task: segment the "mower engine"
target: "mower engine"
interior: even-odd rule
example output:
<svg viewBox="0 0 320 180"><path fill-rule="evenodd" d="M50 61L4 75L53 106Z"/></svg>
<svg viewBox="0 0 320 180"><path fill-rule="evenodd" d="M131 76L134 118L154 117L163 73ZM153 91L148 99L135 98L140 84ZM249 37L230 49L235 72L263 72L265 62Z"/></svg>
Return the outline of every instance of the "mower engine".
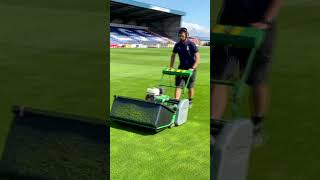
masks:
<svg viewBox="0 0 320 180"><path fill-rule="evenodd" d="M170 98L168 95L164 95L164 89L159 87L160 88L154 87L152 88L147 88L147 94L145 100L151 102L156 103L160 103L165 105L169 105L165 102L167 102L171 99Z"/></svg>
<svg viewBox="0 0 320 180"><path fill-rule="evenodd" d="M155 88L147 88L147 95L154 96L159 96L159 95L164 93L162 91L164 90L162 88L158 88L154 87Z"/></svg>
<svg viewBox="0 0 320 180"><path fill-rule="evenodd" d="M147 88L146 102L147 101L155 103L159 103L162 104L176 112L176 118L175 125L180 125L186 122L189 108L189 101L188 99L184 99L180 100L170 98L170 96L164 94L164 88L158 87L155 87L151 88Z"/></svg>

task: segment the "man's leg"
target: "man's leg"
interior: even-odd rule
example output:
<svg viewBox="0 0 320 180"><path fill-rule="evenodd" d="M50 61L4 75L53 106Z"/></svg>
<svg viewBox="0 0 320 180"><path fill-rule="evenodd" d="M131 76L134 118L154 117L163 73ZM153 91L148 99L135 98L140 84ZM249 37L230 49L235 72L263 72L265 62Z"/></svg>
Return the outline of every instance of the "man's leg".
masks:
<svg viewBox="0 0 320 180"><path fill-rule="evenodd" d="M254 120L252 121L255 123L261 119L263 119L266 114L269 98L269 91L267 81L270 73L272 61L272 54L275 31L274 27L271 27L266 34L265 41L259 50L256 55L255 63L253 67L253 70L249 78L248 83L251 87L251 94L250 98L251 106L251 114Z"/></svg>
<svg viewBox="0 0 320 180"><path fill-rule="evenodd" d="M175 95L175 99L179 100L181 96L182 89L180 87L176 87Z"/></svg>
<svg viewBox="0 0 320 180"><path fill-rule="evenodd" d="M268 102L268 97L269 93L268 92L267 79L269 72L270 67L271 65L270 61L267 61L267 59L263 59L263 56L260 56L260 59L256 59L256 63L253 70L248 82L251 88L250 90L251 90L249 98L251 114L251 119L254 126L253 134L254 136L254 140L253 140L255 145L261 145L264 141L264 127L263 129L264 123L264 119L266 114Z"/></svg>
<svg viewBox="0 0 320 180"><path fill-rule="evenodd" d="M195 91L193 87L189 87L191 88L188 88L188 92L189 102L189 106L191 109L192 105L192 101L194 96Z"/></svg>
<svg viewBox="0 0 320 180"><path fill-rule="evenodd" d="M189 100L192 100L194 96L195 92L195 91L193 87L188 89L188 94Z"/></svg>
<svg viewBox="0 0 320 180"><path fill-rule="evenodd" d="M189 81L189 83L187 87L188 89L189 107L190 106L191 108L192 104L192 101L195 94L194 83L195 85L196 77L196 72L198 71L194 70L192 75ZM185 79L186 83L188 80L189 79Z"/></svg>
<svg viewBox="0 0 320 180"><path fill-rule="evenodd" d="M178 76L176 76L175 81L176 90L175 91L175 99L179 100L181 96L182 92L182 88L180 87L183 87L185 82L184 83L184 79L182 77Z"/></svg>
<svg viewBox="0 0 320 180"><path fill-rule="evenodd" d="M267 30L265 41L261 48L259 50L256 55L255 63L253 67L253 70L249 78L248 83L251 87L251 94L250 98L251 106L251 111L252 121L254 125L254 144L259 145L263 143L264 139L264 122L265 116L267 112L267 108L269 101L269 91L267 83L268 81L268 77L270 73L272 61L272 53L274 33L273 29Z"/></svg>
<svg viewBox="0 0 320 180"><path fill-rule="evenodd" d="M267 110L268 103L269 97L269 91L268 87L266 83L262 83L264 84L254 85L251 88L251 95L250 99L251 103L251 113L253 117L264 117Z"/></svg>
<svg viewBox="0 0 320 180"><path fill-rule="evenodd" d="M211 84L211 103L210 101L211 107L211 113L210 115L211 119L220 119L222 118L224 113L227 106L228 98L228 87L224 85Z"/></svg>
<svg viewBox="0 0 320 180"><path fill-rule="evenodd" d="M260 83L262 84L252 85L251 88L250 98L251 104L251 116L252 116L251 120L254 126L253 132L254 138L254 143L255 145L259 145L263 144L264 140L264 119L267 109L269 97L268 87L266 83Z"/></svg>

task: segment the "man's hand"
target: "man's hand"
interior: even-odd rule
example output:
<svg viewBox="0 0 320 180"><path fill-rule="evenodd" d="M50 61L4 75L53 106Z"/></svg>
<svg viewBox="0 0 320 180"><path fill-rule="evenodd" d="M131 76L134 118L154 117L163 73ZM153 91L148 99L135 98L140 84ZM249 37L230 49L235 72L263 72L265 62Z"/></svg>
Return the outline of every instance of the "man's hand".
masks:
<svg viewBox="0 0 320 180"><path fill-rule="evenodd" d="M193 66L191 67L193 68L188 69L194 71L197 67L200 62L200 56L199 52L196 52L195 55L195 62Z"/></svg>
<svg viewBox="0 0 320 180"><path fill-rule="evenodd" d="M192 68L187 69L193 71L195 70Z"/></svg>
<svg viewBox="0 0 320 180"><path fill-rule="evenodd" d="M255 22L257 23L251 23L250 25L253 27L264 30L269 28L269 25L265 23L259 22Z"/></svg>
<svg viewBox="0 0 320 180"><path fill-rule="evenodd" d="M270 6L264 16L264 21L260 22L251 23L251 26L261 29L265 30L266 29L270 28L270 24L273 20L277 16L283 0L270 0L272 1Z"/></svg>

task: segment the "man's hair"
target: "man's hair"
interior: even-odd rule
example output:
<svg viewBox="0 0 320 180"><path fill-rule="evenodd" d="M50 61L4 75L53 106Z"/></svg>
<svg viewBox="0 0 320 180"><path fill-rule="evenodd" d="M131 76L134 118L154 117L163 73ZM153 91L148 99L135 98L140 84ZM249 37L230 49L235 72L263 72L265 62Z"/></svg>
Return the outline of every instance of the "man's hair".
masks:
<svg viewBox="0 0 320 180"><path fill-rule="evenodd" d="M180 27L178 34L180 34L184 32L185 34L186 32L186 36L189 37L189 33L187 29L188 28L183 27L181 29Z"/></svg>

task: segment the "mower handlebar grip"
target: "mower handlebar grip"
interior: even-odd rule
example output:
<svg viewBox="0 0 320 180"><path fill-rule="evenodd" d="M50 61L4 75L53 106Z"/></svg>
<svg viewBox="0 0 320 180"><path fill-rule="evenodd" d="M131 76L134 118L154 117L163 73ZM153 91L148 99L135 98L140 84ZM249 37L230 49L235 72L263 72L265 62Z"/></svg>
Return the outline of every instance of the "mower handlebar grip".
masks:
<svg viewBox="0 0 320 180"><path fill-rule="evenodd" d="M164 68L162 72L162 74L169 75L180 76L184 76L188 77L192 75L193 73L193 71L191 70L178 69L172 68Z"/></svg>

